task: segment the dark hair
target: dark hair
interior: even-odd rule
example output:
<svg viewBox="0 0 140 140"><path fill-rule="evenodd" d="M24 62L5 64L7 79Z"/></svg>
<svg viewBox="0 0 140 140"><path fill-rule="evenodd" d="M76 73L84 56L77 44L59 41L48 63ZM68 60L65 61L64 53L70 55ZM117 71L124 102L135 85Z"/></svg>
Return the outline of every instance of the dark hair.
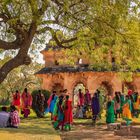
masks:
<svg viewBox="0 0 140 140"><path fill-rule="evenodd" d="M24 92L27 93L27 88L26 89L25 87Z"/></svg>
<svg viewBox="0 0 140 140"><path fill-rule="evenodd" d="M63 101L63 98L60 98L59 101L59 105L62 105Z"/></svg>
<svg viewBox="0 0 140 140"><path fill-rule="evenodd" d="M138 96L138 92L135 92L136 98L135 97L135 102L137 102Z"/></svg>
<svg viewBox="0 0 140 140"><path fill-rule="evenodd" d="M129 96L132 102L134 102L134 99L132 95Z"/></svg>
<svg viewBox="0 0 140 140"><path fill-rule="evenodd" d="M118 93L119 92L115 92L115 95L117 103L120 103L120 97Z"/></svg>
<svg viewBox="0 0 140 140"><path fill-rule="evenodd" d="M16 95L15 97L16 101L18 98L17 94L19 93L17 89L16 91Z"/></svg>
<svg viewBox="0 0 140 140"><path fill-rule="evenodd" d="M59 97L60 100L64 98L63 94L62 96L61 94Z"/></svg>
<svg viewBox="0 0 140 140"><path fill-rule="evenodd" d="M54 100L55 94L52 95L52 100Z"/></svg>
<svg viewBox="0 0 140 140"><path fill-rule="evenodd" d="M79 89L79 92L83 90Z"/></svg>
<svg viewBox="0 0 140 140"><path fill-rule="evenodd" d="M107 110L111 105L111 101L110 101L108 102L107 103Z"/></svg>
<svg viewBox="0 0 140 140"><path fill-rule="evenodd" d="M98 89L95 91L99 94L100 94L100 90Z"/></svg>
<svg viewBox="0 0 140 140"><path fill-rule="evenodd" d="M99 96L98 92L95 92L94 95L95 98L98 98L98 94Z"/></svg>
<svg viewBox="0 0 140 140"><path fill-rule="evenodd" d="M67 89L64 89L63 92L67 92Z"/></svg>
<svg viewBox="0 0 140 140"><path fill-rule="evenodd" d="M118 94L121 98L121 94L122 95L120 91L119 90Z"/></svg>
<svg viewBox="0 0 140 140"><path fill-rule="evenodd" d="M10 106L10 111L13 112L16 110L16 107L13 105Z"/></svg>
<svg viewBox="0 0 140 140"><path fill-rule="evenodd" d="M6 112L7 111L7 107L3 106L1 109L3 109L1 110Z"/></svg>
<svg viewBox="0 0 140 140"><path fill-rule="evenodd" d="M66 95L66 100L70 99L69 98L69 95Z"/></svg>
<svg viewBox="0 0 140 140"><path fill-rule="evenodd" d="M61 93L64 91L62 90L58 91Z"/></svg>
<svg viewBox="0 0 140 140"><path fill-rule="evenodd" d="M118 93L117 90L116 92L115 90L115 97Z"/></svg>
<svg viewBox="0 0 140 140"><path fill-rule="evenodd" d="M53 91L53 93L56 93L56 91Z"/></svg>
<svg viewBox="0 0 140 140"><path fill-rule="evenodd" d="M128 95L124 96L128 99L130 99L130 96Z"/></svg>

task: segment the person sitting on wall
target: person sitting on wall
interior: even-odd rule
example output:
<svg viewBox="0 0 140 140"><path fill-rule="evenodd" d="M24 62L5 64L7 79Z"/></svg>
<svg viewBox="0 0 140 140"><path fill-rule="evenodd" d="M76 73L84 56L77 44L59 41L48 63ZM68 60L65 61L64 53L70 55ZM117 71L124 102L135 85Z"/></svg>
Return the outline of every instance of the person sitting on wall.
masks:
<svg viewBox="0 0 140 140"><path fill-rule="evenodd" d="M2 107L2 111L0 113L0 127L7 127L9 124L9 119L10 115L7 111L7 108L6 107Z"/></svg>

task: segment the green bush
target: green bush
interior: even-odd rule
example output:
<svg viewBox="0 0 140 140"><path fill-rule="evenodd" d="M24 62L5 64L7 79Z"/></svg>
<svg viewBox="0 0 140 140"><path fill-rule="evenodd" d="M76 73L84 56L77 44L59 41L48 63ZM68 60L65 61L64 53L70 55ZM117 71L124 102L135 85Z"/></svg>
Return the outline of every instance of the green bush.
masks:
<svg viewBox="0 0 140 140"><path fill-rule="evenodd" d="M38 111L38 106L36 104L36 95L38 94L38 90L34 90L32 93L33 102L32 103L32 108L38 117L41 116ZM44 112L47 107L47 101L49 98L51 94L49 91L45 90L41 90L43 95L44 95L45 99L44 108Z"/></svg>

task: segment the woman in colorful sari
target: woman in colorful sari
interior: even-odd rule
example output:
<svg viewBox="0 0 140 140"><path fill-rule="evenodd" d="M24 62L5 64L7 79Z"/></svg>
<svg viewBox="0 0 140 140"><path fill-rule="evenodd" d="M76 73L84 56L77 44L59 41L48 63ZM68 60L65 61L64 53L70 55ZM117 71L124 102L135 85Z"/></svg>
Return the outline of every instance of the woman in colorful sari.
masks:
<svg viewBox="0 0 140 140"><path fill-rule="evenodd" d="M126 124L127 126L130 125L131 121L132 123L132 118L131 109L132 111L131 105L131 101L128 95L126 95L125 103L124 103L122 115L124 120L126 121Z"/></svg>
<svg viewBox="0 0 140 140"><path fill-rule="evenodd" d="M59 101L57 105L58 105L58 111L57 109L58 113L57 119L58 121L58 127L57 125L56 129L60 129L59 128L61 125L61 130L63 130L64 124L64 107L63 100L64 96L60 96L59 99Z"/></svg>
<svg viewBox="0 0 140 140"><path fill-rule="evenodd" d="M17 107L18 111L20 110L20 94L18 90L15 90L17 91L13 94L13 98L12 105L13 105Z"/></svg>
<svg viewBox="0 0 140 140"><path fill-rule="evenodd" d="M36 107L36 112L37 116L41 118L44 117L44 109L45 99L44 95L40 89L36 95L35 101Z"/></svg>
<svg viewBox="0 0 140 140"><path fill-rule="evenodd" d="M72 101L69 100L69 96L67 94L66 99L66 100L64 104L64 123L66 131L68 127L69 130L71 130L71 125L73 121L72 112Z"/></svg>
<svg viewBox="0 0 140 140"><path fill-rule="evenodd" d="M52 99L50 105L49 111L51 114L51 120L53 120L53 114L55 106L55 104L57 100L58 96L57 98L57 95L53 94L52 97Z"/></svg>
<svg viewBox="0 0 140 140"><path fill-rule="evenodd" d="M44 113L47 114L50 110L50 105L52 100L52 96L55 94L56 96L56 91L53 91L50 96L48 100L47 101L47 108L46 108Z"/></svg>
<svg viewBox="0 0 140 140"><path fill-rule="evenodd" d="M58 129L57 128L58 124L58 119L57 121L58 115L58 107L59 99L58 96L54 105L54 109L52 114L53 118L53 124L54 128Z"/></svg>
<svg viewBox="0 0 140 140"><path fill-rule="evenodd" d="M121 102L120 107L120 112L122 115L122 108L125 102L125 95L120 92L118 92L118 93L120 97Z"/></svg>
<svg viewBox="0 0 140 140"><path fill-rule="evenodd" d="M98 94L99 93L95 92L93 98L92 96L92 101L91 105L92 107L93 119L92 119L95 126L96 120L100 112L100 106Z"/></svg>
<svg viewBox="0 0 140 140"><path fill-rule="evenodd" d="M25 118L27 118L30 113L30 109L32 105L32 97L30 93L28 92L27 88L25 88L23 93L22 94L21 98L22 96L22 110L23 108L22 113L23 113Z"/></svg>
<svg viewBox="0 0 140 140"><path fill-rule="evenodd" d="M79 89L78 97L79 101L78 104L79 106L83 106L84 104L84 94L83 94L81 89Z"/></svg>
<svg viewBox="0 0 140 140"><path fill-rule="evenodd" d="M86 89L86 92L84 96L84 104L88 106L89 105L91 105L91 95L88 89Z"/></svg>
<svg viewBox="0 0 140 140"><path fill-rule="evenodd" d="M111 96L108 96L107 108L106 115L106 122L107 124L112 123L116 122L115 121L114 107L115 107L114 101L113 101Z"/></svg>
<svg viewBox="0 0 140 140"><path fill-rule="evenodd" d="M115 96L114 100L115 104L115 117L117 120L118 116L118 114L120 119L120 112L121 114L120 110L121 106L121 101L120 96L118 92L115 92Z"/></svg>

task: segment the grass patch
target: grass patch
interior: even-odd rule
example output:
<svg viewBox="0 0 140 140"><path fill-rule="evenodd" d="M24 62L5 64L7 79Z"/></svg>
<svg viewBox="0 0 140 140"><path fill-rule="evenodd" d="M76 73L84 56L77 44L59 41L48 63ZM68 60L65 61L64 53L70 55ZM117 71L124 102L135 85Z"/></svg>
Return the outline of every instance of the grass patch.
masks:
<svg viewBox="0 0 140 140"><path fill-rule="evenodd" d="M52 127L52 125L49 117L41 118L37 118L32 114L33 115L29 117L30 118L24 119L22 117L20 127L18 129L10 128L0 128L0 139L3 140L60 140L59 132L58 134Z"/></svg>

